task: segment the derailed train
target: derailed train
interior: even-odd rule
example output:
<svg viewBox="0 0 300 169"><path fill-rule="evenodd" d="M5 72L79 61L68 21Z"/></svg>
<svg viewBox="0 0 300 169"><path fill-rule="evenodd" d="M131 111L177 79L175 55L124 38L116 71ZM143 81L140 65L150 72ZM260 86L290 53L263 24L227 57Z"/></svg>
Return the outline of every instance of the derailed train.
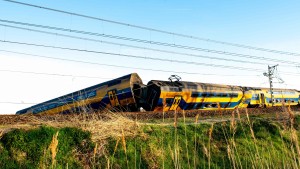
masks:
<svg viewBox="0 0 300 169"><path fill-rule="evenodd" d="M136 72L128 75L90 87L56 98L30 107L19 111L15 114L50 114L67 113L108 109L114 111L140 111L140 109L148 111L162 111L189 110L216 110L221 109L228 110L237 108L256 107L266 107L288 105L300 105L300 91L289 89L273 89L273 99L271 99L271 94L269 89L265 88L258 88L235 86L179 81L168 81L152 80L145 86Z"/></svg>

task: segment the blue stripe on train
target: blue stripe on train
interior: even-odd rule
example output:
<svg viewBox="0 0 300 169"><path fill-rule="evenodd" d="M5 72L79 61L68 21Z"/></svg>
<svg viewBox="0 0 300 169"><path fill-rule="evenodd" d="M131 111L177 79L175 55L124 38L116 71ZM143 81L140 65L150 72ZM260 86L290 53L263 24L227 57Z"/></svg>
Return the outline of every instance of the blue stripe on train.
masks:
<svg viewBox="0 0 300 169"><path fill-rule="evenodd" d="M184 110L202 109L204 109L206 106L216 104L216 102L199 102L185 103L187 102L183 99L182 98L179 104L179 107ZM239 105L242 100L237 101L239 102L221 102L219 103L221 108L233 108ZM159 98L157 105L158 107L162 107L163 105L163 99L161 98ZM169 100L168 99L167 106L171 106L174 100L173 98ZM250 102L250 100L247 100L247 102Z"/></svg>
<svg viewBox="0 0 300 169"><path fill-rule="evenodd" d="M186 103L180 102L179 107L184 110L202 109L209 108L217 108L218 106L216 102L202 102ZM219 102L221 108L233 108L240 104L240 100L239 102Z"/></svg>
<svg viewBox="0 0 300 169"><path fill-rule="evenodd" d="M285 100L285 102L291 101L294 102L298 102L299 100L299 98L279 98L274 98L274 100L278 100L280 103L282 100L283 99ZM266 98L266 101L271 103L271 98Z"/></svg>
<svg viewBox="0 0 300 169"><path fill-rule="evenodd" d="M34 106L32 111L34 115L35 114L39 114L38 113L52 109L65 105L79 101L91 98L96 97L96 91L93 91L82 95L76 96L72 98L66 98L61 100L57 103L49 103L45 105L37 105L37 107ZM120 100L133 97L130 86L129 88L128 88L121 90L117 90L116 95L117 93L118 100ZM110 103L110 101L107 94L106 94L100 102L99 101L100 107L106 107L106 105ZM25 113L28 111L24 112Z"/></svg>

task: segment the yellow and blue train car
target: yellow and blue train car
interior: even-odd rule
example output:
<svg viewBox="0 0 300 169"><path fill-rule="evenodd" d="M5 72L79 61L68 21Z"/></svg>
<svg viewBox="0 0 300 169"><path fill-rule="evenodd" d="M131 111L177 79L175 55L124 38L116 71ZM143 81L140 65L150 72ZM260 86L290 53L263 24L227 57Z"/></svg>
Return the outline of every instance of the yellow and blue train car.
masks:
<svg viewBox="0 0 300 169"><path fill-rule="evenodd" d="M148 105L147 109L153 111L162 111L185 110L208 110L229 109L233 109L239 106L243 107L248 105L249 99L245 101L244 93L241 87L235 86L222 85L202 83L188 82L177 81L173 82L165 81L151 80L147 85L147 96L146 101Z"/></svg>
<svg viewBox="0 0 300 169"><path fill-rule="evenodd" d="M79 112L85 110L92 110L94 109L99 110L107 108L108 109L114 109L128 111L137 111L138 106L135 95L135 91L143 86L142 79L135 73L133 73L110 81L109 81L92 86L69 94L47 101L33 106L19 111L15 114L24 114L28 113L37 114L49 114L66 113Z"/></svg>
<svg viewBox="0 0 300 169"><path fill-rule="evenodd" d="M270 89L266 88L261 88L259 95L261 97L259 98L260 104L264 105L264 107L281 106L284 104L285 105L292 105L290 106L298 105L299 103L299 92L295 90L291 89L273 89L273 101L271 98L271 94Z"/></svg>
<svg viewBox="0 0 300 169"><path fill-rule="evenodd" d="M295 90L291 89L273 89L273 99L272 101L271 96L270 89L266 88L251 88L247 90L252 96L250 101L248 107L252 108L259 107L270 107L274 106L291 105L291 106L298 105L299 103L299 92Z"/></svg>
<svg viewBox="0 0 300 169"><path fill-rule="evenodd" d="M261 90L260 88L245 87L244 89L245 97L247 100L248 106L244 105L244 107L253 108L260 107L264 107L264 103L263 98L264 100L264 95Z"/></svg>

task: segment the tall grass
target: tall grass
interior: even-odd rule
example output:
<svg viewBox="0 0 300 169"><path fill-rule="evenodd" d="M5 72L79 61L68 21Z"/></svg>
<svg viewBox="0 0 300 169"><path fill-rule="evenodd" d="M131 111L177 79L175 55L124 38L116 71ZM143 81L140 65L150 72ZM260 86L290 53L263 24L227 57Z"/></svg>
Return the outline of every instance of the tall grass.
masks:
<svg viewBox="0 0 300 169"><path fill-rule="evenodd" d="M82 114L74 116L54 116L43 119L34 117L31 122L37 126L50 126L56 128L72 127L79 128L86 132L91 134L91 139L94 145L90 148L84 139L75 143L79 145L74 149L64 149L59 145L76 138L66 137L67 132L54 130L49 133L44 144L35 145L45 147L39 149L39 168L44 168L62 166L64 168L75 165L69 160L63 164L62 159L62 154L73 156L77 159L81 167L86 168L204 168L300 168L300 148L299 146L300 116L296 115L290 108L286 108L283 112L273 116L256 116L250 115L247 109L239 109L233 110L230 117L224 116L220 121L207 121L198 115L193 118L186 117L184 111L182 119L175 115L174 119L167 119L163 118L161 122L158 120L154 122L140 121L136 119L130 119L115 113L99 114L95 113L89 114ZM11 149L7 149L9 143L6 133L2 138L0 137L0 153L4 153L13 154L13 158L19 158L19 163L24 163L22 153L22 147L15 146ZM12 139L15 134L7 133ZM14 142L17 140L11 139L9 140ZM70 151L70 153L62 153L62 152Z"/></svg>
<svg viewBox="0 0 300 169"><path fill-rule="evenodd" d="M199 116L195 117L194 123L186 123L185 113L183 111L183 118L174 118L174 125L163 122L164 125L156 124L151 125L147 124L140 124L140 130L144 131L142 139L139 135L134 136L134 142L129 136L127 140L127 146L134 149L135 158L130 157L129 148L125 157L129 162L129 168L131 163L143 163L142 166L146 166L150 168L236 168L299 168L299 131L294 128L294 118L290 115L291 118L285 119L286 123L264 119L264 118L250 116L246 108L245 110L233 110L231 118L225 121L207 124L198 124ZM114 148L114 156L119 153L119 160L115 159L114 163L109 167L114 168L124 158L118 148ZM280 114L285 117L293 112L284 112ZM240 115L240 111L245 111L245 116ZM138 167L135 164L134 168ZM135 160L131 162L131 159Z"/></svg>

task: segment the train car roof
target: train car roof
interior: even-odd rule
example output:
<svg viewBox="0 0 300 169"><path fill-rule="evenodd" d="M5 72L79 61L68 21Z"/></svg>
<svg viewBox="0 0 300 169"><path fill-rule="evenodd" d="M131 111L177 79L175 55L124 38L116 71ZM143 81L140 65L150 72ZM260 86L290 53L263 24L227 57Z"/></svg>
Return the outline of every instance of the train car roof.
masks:
<svg viewBox="0 0 300 169"><path fill-rule="evenodd" d="M167 81L156 80L152 80L147 83L153 83L159 86L171 86L175 87L190 88L199 87L203 88L207 87L214 88L227 88L240 90L240 88L239 86L225 85L220 84L206 83L195 82L183 81L177 81L173 82Z"/></svg>
<svg viewBox="0 0 300 169"><path fill-rule="evenodd" d="M16 114L25 114L22 112L27 112L27 110L36 108L44 104L46 104L58 101L62 99L62 98L71 97L71 96L74 97L78 95L78 93L88 92L88 91L96 89L106 85L111 86L118 84L117 82L122 80L124 79L128 79L132 80L132 78L135 83L137 82L142 84L142 80L141 79L137 73L132 73L118 78L101 83L76 91L59 97L43 102L32 106L18 111L17 110Z"/></svg>
<svg viewBox="0 0 300 169"><path fill-rule="evenodd" d="M277 88L273 88L274 91L294 91L299 92L295 89L289 89ZM270 90L270 88L261 88L261 90Z"/></svg>

